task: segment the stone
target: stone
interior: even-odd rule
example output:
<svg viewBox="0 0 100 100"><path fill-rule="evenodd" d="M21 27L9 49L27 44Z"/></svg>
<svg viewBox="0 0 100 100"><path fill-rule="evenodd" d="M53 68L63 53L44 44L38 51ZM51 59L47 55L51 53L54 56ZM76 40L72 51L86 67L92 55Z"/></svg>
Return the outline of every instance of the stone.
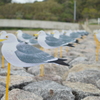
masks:
<svg viewBox="0 0 100 100"><path fill-rule="evenodd" d="M95 70L89 69L87 70L86 70L78 72L73 73L69 73L67 78L66 81L77 82L88 83L92 84L96 86L96 80L97 82L100 78L100 71L99 70Z"/></svg>
<svg viewBox="0 0 100 100"><path fill-rule="evenodd" d="M29 83L33 82L33 77L27 76L23 76L15 75L11 75L10 78L10 88L16 87L20 87L22 84L24 86ZM6 77L4 76L0 76L0 84L4 86L7 84L5 83L6 81Z"/></svg>
<svg viewBox="0 0 100 100"><path fill-rule="evenodd" d="M23 87L23 89L27 91L32 92L43 97L43 100L74 100L74 95L72 93L71 89L69 87L65 86L63 86L53 81L47 80L44 81L34 82L27 85L28 86Z"/></svg>
<svg viewBox="0 0 100 100"><path fill-rule="evenodd" d="M11 69L10 74L11 75L16 75L25 76L29 76L33 77L34 75L28 73L23 69L19 70L21 69L14 70L16 69ZM8 69L5 68L1 69L0 74L2 76L6 76L7 74L7 70Z"/></svg>
<svg viewBox="0 0 100 100"><path fill-rule="evenodd" d="M69 63L69 64L73 65L74 64L81 63L82 62L87 61L89 60L85 57L78 57L76 58Z"/></svg>
<svg viewBox="0 0 100 100"><path fill-rule="evenodd" d="M11 65L11 70L24 70L24 68L23 67L19 67Z"/></svg>
<svg viewBox="0 0 100 100"><path fill-rule="evenodd" d="M82 53L72 50L69 52L70 57L71 56L77 56L75 57L82 56L80 57L84 56Z"/></svg>
<svg viewBox="0 0 100 100"><path fill-rule="evenodd" d="M40 75L34 77L35 80L37 81L50 80L54 81L58 83L62 84L62 78L60 76L53 74L49 75L51 74L47 74L42 77L38 76Z"/></svg>
<svg viewBox="0 0 100 100"><path fill-rule="evenodd" d="M40 70L40 66L36 66L32 67L29 67L27 71L29 73L35 76L39 75Z"/></svg>
<svg viewBox="0 0 100 100"><path fill-rule="evenodd" d="M100 96L89 96L87 97L83 99L80 100L100 100Z"/></svg>
<svg viewBox="0 0 100 100"><path fill-rule="evenodd" d="M63 80L67 80L65 79L67 78L69 73L76 73L82 71L91 69L92 70L100 70L100 66L96 64L84 64L81 63L73 65L71 69L70 69L66 72L63 74Z"/></svg>
<svg viewBox="0 0 100 100"><path fill-rule="evenodd" d="M100 79L96 81L96 85L100 90Z"/></svg>
<svg viewBox="0 0 100 100"><path fill-rule="evenodd" d="M5 87L1 85L0 86L0 98L4 95L5 91Z"/></svg>
<svg viewBox="0 0 100 100"><path fill-rule="evenodd" d="M75 100L80 100L88 96L94 96L92 95L100 96L100 90L95 86L91 84L89 84L78 82L74 82L66 81L62 83L64 84L62 85L67 86L71 88L73 93L75 96Z"/></svg>
<svg viewBox="0 0 100 100"><path fill-rule="evenodd" d="M86 45L86 48L95 48L95 41L91 39L92 40L89 40L85 42L84 41L84 45Z"/></svg>
<svg viewBox="0 0 100 100"><path fill-rule="evenodd" d="M44 69L45 75L55 75L62 76L64 72L65 72L69 70L68 66L65 66L53 64L44 64ZM27 72L36 76L39 75L40 71L40 66L34 66L36 67L32 67L28 68Z"/></svg>
<svg viewBox="0 0 100 100"><path fill-rule="evenodd" d="M18 89L14 89L10 91L9 92L9 100L43 100L43 98L42 97L30 92ZM5 100L5 94L2 99L0 100Z"/></svg>
<svg viewBox="0 0 100 100"><path fill-rule="evenodd" d="M25 70L16 70L18 71L14 70L12 72L11 70L11 75L15 75L24 76L28 76L33 77L35 76L31 74L26 72Z"/></svg>

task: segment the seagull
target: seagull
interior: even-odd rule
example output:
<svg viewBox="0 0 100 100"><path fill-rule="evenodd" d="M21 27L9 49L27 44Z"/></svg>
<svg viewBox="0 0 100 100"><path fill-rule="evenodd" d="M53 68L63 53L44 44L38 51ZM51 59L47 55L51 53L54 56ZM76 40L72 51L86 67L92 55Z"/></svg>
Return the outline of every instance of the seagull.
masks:
<svg viewBox="0 0 100 100"><path fill-rule="evenodd" d="M71 33L70 36L71 38L76 39L81 38L81 34L80 34L76 31L75 31Z"/></svg>
<svg viewBox="0 0 100 100"><path fill-rule="evenodd" d="M38 38L38 42L40 46L46 49L51 49L56 48L62 46L67 46L69 44L69 40L68 42L66 38L66 41L61 38L56 34L58 37L57 39L56 37L51 35L47 35L44 31L38 31L40 32ZM70 40L70 42L71 42L71 41Z"/></svg>
<svg viewBox="0 0 100 100"><path fill-rule="evenodd" d="M30 45L37 45L38 43L34 36L32 36L26 33L24 33L20 30L19 30L15 33L17 33L17 37L19 42L24 42Z"/></svg>
<svg viewBox="0 0 100 100"><path fill-rule="evenodd" d="M2 60L1 63L1 68L4 68L5 59L3 55L1 59ZM0 33L0 37L2 35L4 35L8 33L5 31L1 31ZM1 43L1 42L0 41L0 43Z"/></svg>
<svg viewBox="0 0 100 100"><path fill-rule="evenodd" d="M63 65L67 66L70 65L64 62L67 59L62 59L54 57L45 52L40 50L37 48L32 46L25 43L22 43L18 42L16 36L13 34L4 34L6 35L2 35L0 36L0 40L3 44L3 45L1 49L3 55L8 62L13 65L19 67L30 67L46 63L54 63Z"/></svg>
<svg viewBox="0 0 100 100"><path fill-rule="evenodd" d="M89 32L88 32L84 30L79 30L85 34L83 35L89 35Z"/></svg>
<svg viewBox="0 0 100 100"><path fill-rule="evenodd" d="M95 34L97 39L98 39L99 43L100 41L100 33L96 33L98 34Z"/></svg>
<svg viewBox="0 0 100 100"><path fill-rule="evenodd" d="M69 36L65 35L64 30L63 29L61 33L57 30L52 31L55 33L54 36L55 38L62 39L62 40L65 44L64 45L72 43L74 43L76 40Z"/></svg>
<svg viewBox="0 0 100 100"><path fill-rule="evenodd" d="M2 31L1 30L0 35L4 35L8 33L6 31Z"/></svg>

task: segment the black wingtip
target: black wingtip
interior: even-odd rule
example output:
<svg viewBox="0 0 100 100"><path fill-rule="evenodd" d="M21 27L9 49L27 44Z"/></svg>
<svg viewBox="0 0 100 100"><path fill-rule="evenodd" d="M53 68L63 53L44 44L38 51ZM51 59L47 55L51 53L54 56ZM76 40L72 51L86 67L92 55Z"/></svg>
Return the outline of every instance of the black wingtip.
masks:
<svg viewBox="0 0 100 100"><path fill-rule="evenodd" d="M69 66L71 66L69 64L64 62L65 60L66 59L61 59L60 57L60 59L53 61L48 62L51 63L55 63L60 65Z"/></svg>
<svg viewBox="0 0 100 100"><path fill-rule="evenodd" d="M67 61L67 59L63 58L59 58L59 60L63 61Z"/></svg>
<svg viewBox="0 0 100 100"><path fill-rule="evenodd" d="M76 39L75 43L80 44L78 39L77 41Z"/></svg>
<svg viewBox="0 0 100 100"><path fill-rule="evenodd" d="M72 44L67 44L66 46L72 47L76 47Z"/></svg>

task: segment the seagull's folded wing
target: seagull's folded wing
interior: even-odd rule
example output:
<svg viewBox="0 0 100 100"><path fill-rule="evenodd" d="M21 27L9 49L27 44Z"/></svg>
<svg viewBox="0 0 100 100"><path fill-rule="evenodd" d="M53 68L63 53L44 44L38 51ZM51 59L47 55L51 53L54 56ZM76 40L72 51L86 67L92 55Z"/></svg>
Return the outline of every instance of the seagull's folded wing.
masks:
<svg viewBox="0 0 100 100"><path fill-rule="evenodd" d="M38 41L33 38L32 38L28 41L33 44L38 44Z"/></svg>
<svg viewBox="0 0 100 100"><path fill-rule="evenodd" d="M24 39L28 39L32 38L32 36L28 34L24 33L23 32L22 36Z"/></svg>
<svg viewBox="0 0 100 100"><path fill-rule="evenodd" d="M55 58L47 53L44 52L34 47L27 44L22 43L17 45L17 50L15 52L16 56L22 61L28 63L44 63L45 61L45 63L49 61L52 61L54 58L55 60Z"/></svg>
<svg viewBox="0 0 100 100"><path fill-rule="evenodd" d="M64 43L71 43L75 42L75 39L72 38L68 36L61 35L60 37Z"/></svg>
<svg viewBox="0 0 100 100"><path fill-rule="evenodd" d="M76 33L75 34L74 32L70 34L70 37L76 39L74 38L79 38L80 36L80 34Z"/></svg>
<svg viewBox="0 0 100 100"><path fill-rule="evenodd" d="M48 38L47 36L45 42L50 46L52 46L57 47L62 45L63 43L64 42L60 39L54 38L56 37L49 36Z"/></svg>

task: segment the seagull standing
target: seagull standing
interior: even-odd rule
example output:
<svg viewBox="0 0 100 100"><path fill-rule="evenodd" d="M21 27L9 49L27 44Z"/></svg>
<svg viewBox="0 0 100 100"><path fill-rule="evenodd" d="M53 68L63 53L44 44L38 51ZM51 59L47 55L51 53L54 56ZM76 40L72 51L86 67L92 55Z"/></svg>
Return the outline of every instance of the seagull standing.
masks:
<svg viewBox="0 0 100 100"><path fill-rule="evenodd" d="M5 59L3 55L2 57L1 68L4 68ZM6 31L2 31L1 30L0 35L4 35L8 33Z"/></svg>
<svg viewBox="0 0 100 100"><path fill-rule="evenodd" d="M8 100L8 91L9 87L10 73L10 64L11 64L18 67L30 67L46 63L54 63L63 65L68 66L68 64L64 62L67 59L63 59L55 58L47 53L44 52L30 45L23 43L18 42L16 36L13 34L4 34L6 35L2 35L0 36L0 40L3 44L3 45L1 49L3 55L8 62L8 72L7 76L6 91L6 100Z"/></svg>
<svg viewBox="0 0 100 100"><path fill-rule="evenodd" d="M66 60L64 59L62 59L56 58L52 56L47 53L44 52L40 50L39 49L27 44L23 43L19 43L17 40L15 35L11 34L5 34L7 35L0 36L0 41L2 41L3 45L1 49L3 55L8 62L15 66L22 67L30 67L38 65L45 63L55 63L63 65L69 65L63 62L64 61Z"/></svg>
<svg viewBox="0 0 100 100"><path fill-rule="evenodd" d="M58 37L54 36L54 37L51 35L47 35L44 31L40 31L40 33L38 37L38 41L39 45L43 47L43 48L50 49L56 48L62 46L67 46L69 43L69 39L68 42L66 38L66 41L62 39L64 38L60 38L58 35ZM56 35L57 35L57 34L56 33ZM71 42L71 41L70 40L70 42Z"/></svg>
<svg viewBox="0 0 100 100"><path fill-rule="evenodd" d="M20 30L19 30L15 33L17 33L17 37L19 42L24 42L30 45L37 45L38 43L34 36L32 36L26 33L24 33Z"/></svg>
<svg viewBox="0 0 100 100"><path fill-rule="evenodd" d="M59 30L54 30L53 33L54 33L54 37L62 40L64 44L63 45L63 46L67 46L66 52L67 50L68 52L68 47L74 47L73 44L74 43L76 42L76 39L74 39L68 35L64 35L66 34L64 30L62 30L62 32L57 31ZM60 55L62 55L62 47L60 47Z"/></svg>

